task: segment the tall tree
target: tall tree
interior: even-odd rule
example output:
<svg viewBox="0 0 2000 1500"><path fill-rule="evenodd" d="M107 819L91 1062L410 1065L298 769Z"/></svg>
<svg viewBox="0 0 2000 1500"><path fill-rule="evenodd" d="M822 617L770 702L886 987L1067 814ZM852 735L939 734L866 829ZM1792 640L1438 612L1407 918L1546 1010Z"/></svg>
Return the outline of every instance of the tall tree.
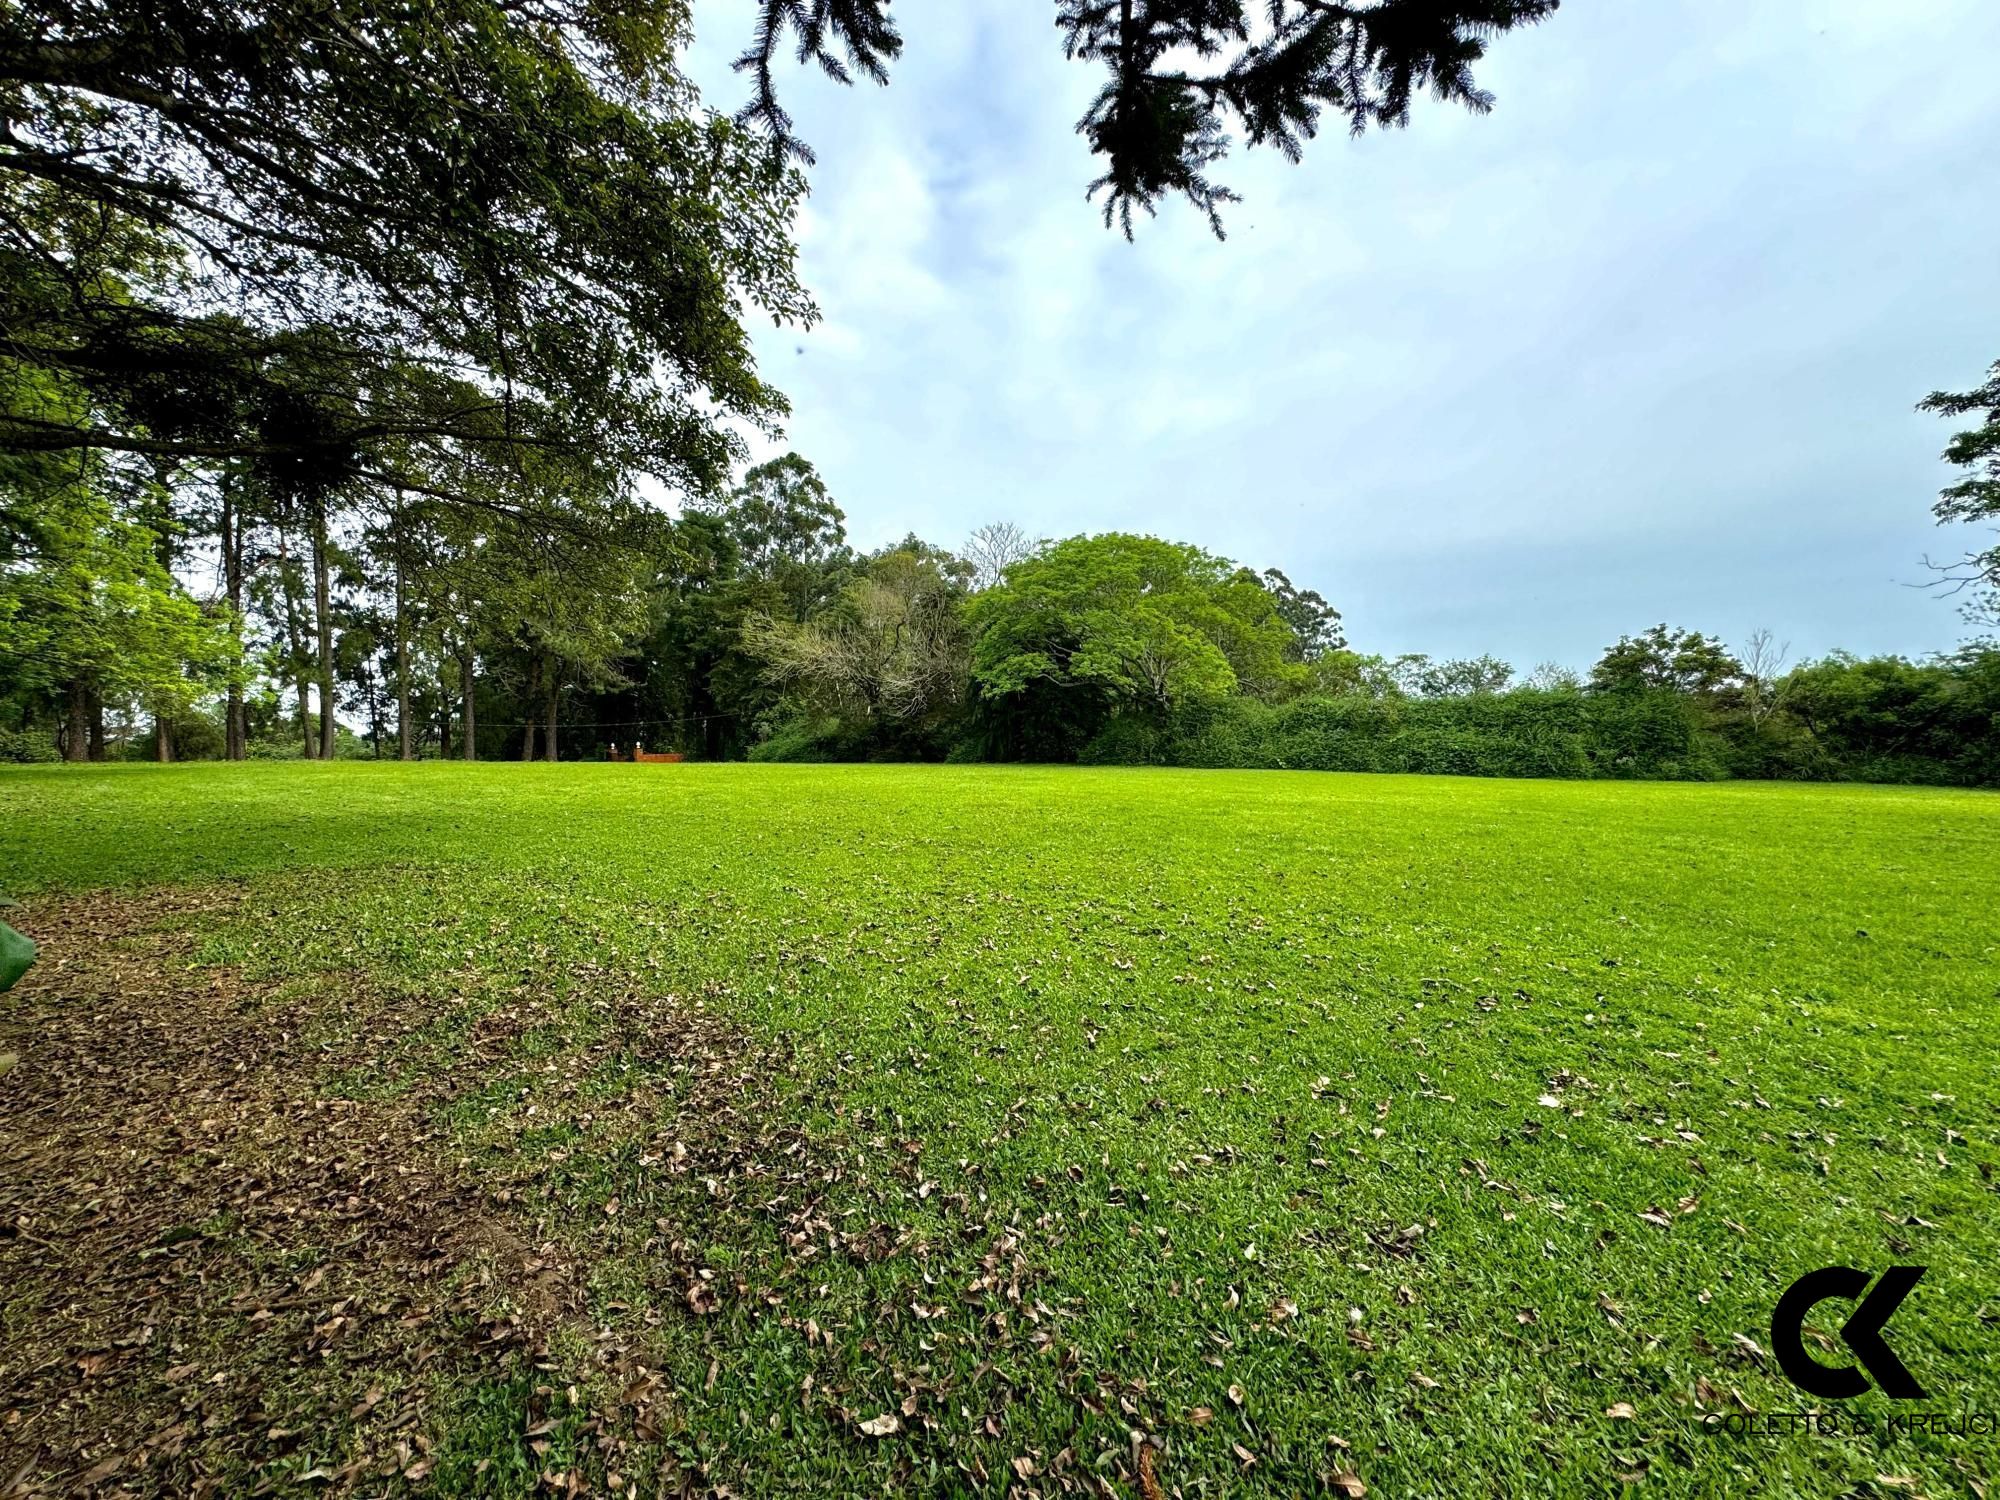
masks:
<svg viewBox="0 0 2000 1500"><path fill-rule="evenodd" d="M240 662L244 655L245 581L244 535L248 525L242 476L233 465L223 469L218 478L219 499L218 538L228 622ZM230 674L226 690L224 736L226 760L243 760L247 752L247 722L244 698L245 678L240 668Z"/></svg>
<svg viewBox="0 0 2000 1500"><path fill-rule="evenodd" d="M974 590L988 588L1002 581L1009 567L1035 553L1043 543L1032 539L1016 523L1004 521L984 524L974 529L964 547L964 555L974 570L969 585Z"/></svg>
<svg viewBox="0 0 2000 1500"><path fill-rule="evenodd" d="M1392 667L1401 690L1413 696L1428 698L1464 697L1505 692L1513 680L1514 670L1511 664L1489 655L1472 658L1450 658L1437 661L1422 653L1396 658Z"/></svg>
<svg viewBox="0 0 2000 1500"><path fill-rule="evenodd" d="M1303 684L1305 671L1284 659L1294 638L1271 596L1249 571L1191 546L1123 533L1065 539L1010 569L1005 584L976 594L967 608L975 630L974 673L988 694L1019 694L1039 684L1098 696L1109 706L1127 705L1162 714L1186 702L1220 698L1237 689L1272 694Z"/></svg>
<svg viewBox="0 0 2000 1500"><path fill-rule="evenodd" d="M1266 568L1261 576L1262 585L1270 592L1279 615L1292 630L1293 639L1286 652L1287 661L1312 663L1328 652L1341 649L1346 645L1339 614L1316 590L1301 590L1278 568Z"/></svg>
<svg viewBox="0 0 2000 1500"><path fill-rule="evenodd" d="M969 679L969 631L961 609L968 569L960 562L911 538L872 557L835 603L806 624L754 613L743 628L746 647L766 664L766 676L811 708L849 718L877 741L917 732L931 719L962 707Z"/></svg>
<svg viewBox="0 0 2000 1500"><path fill-rule="evenodd" d="M1719 639L1691 631L1676 631L1659 623L1636 637L1624 637L1607 649L1591 671L1588 684L1597 691L1664 690L1706 699L1741 681L1744 668Z"/></svg>
<svg viewBox="0 0 2000 1500"><path fill-rule="evenodd" d="M146 711L154 718L156 755L171 757L171 725L236 667L238 645L226 622L192 599L163 559L151 503L128 515L103 464L92 462L57 493L40 497L32 537L9 546L0 571L0 676L16 691L34 691L61 702L63 751L68 759L103 758L102 704L115 703Z"/></svg>
<svg viewBox="0 0 2000 1500"><path fill-rule="evenodd" d="M538 731L540 758L559 759L559 723L562 694L575 687L623 684L619 665L630 641L641 632L646 617L641 565L650 541L665 530L660 515L615 497L579 496L570 503L593 520L590 528L542 538L516 527L497 528L481 550L479 566L486 628L505 641L523 668L524 759L536 759Z"/></svg>
<svg viewBox="0 0 2000 1500"><path fill-rule="evenodd" d="M855 558L846 543L845 517L812 464L794 451L750 469L739 484L721 498L698 500L695 507L723 517L744 573L768 583L777 598L764 611L802 624L837 597L850 576Z"/></svg>
<svg viewBox="0 0 2000 1500"><path fill-rule="evenodd" d="M318 758L330 760L334 757L337 727L335 678L333 610L331 592L332 559L327 500L323 493L314 496L309 508L315 630L315 680L320 708Z"/></svg>

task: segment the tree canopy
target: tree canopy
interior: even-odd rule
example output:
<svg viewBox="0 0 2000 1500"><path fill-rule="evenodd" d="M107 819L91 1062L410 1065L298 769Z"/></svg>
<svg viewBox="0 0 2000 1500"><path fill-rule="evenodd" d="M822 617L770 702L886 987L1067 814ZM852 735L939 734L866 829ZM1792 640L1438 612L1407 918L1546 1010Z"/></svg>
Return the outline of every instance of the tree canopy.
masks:
<svg viewBox="0 0 2000 1500"><path fill-rule="evenodd" d="M1103 84L1078 126L1102 168L1088 192L1103 199L1104 219L1131 237L1135 208L1152 215L1163 198L1182 197L1204 214L1217 236L1223 234L1222 208L1238 196L1210 174L1228 152L1232 129L1251 145L1271 145L1296 162L1330 114L1352 134L1405 124L1420 93L1484 114L1494 102L1473 75L1493 38L1554 14L1559 0L1377 0L1357 5L1324 0L1087 0L1056 0L1056 22L1067 57L1100 69ZM787 49L844 83L857 74L882 83L903 44L884 0L760 0L757 36L736 66L752 75L755 94L739 116L783 149L811 159L777 97L776 62Z"/></svg>
<svg viewBox="0 0 2000 1500"><path fill-rule="evenodd" d="M617 483L640 472L699 489L717 482L740 449L725 418L770 423L784 403L756 374L740 317L746 302L783 321L814 315L793 273L790 221L801 183L743 130L701 107L674 64L688 33L685 9L674 4L465 0L407 8L278 0L228 7L155 0L31 0L0 9L0 327L0 446L18 450L88 447L181 459L252 458L293 488L368 478L490 502L523 457L584 467Z"/></svg>
<svg viewBox="0 0 2000 1500"><path fill-rule="evenodd" d="M1239 688L1265 692L1305 674L1285 658L1296 640L1257 575L1193 546L1119 533L1068 539L1010 567L1002 584L976 595L969 611L978 636L973 672L987 691L1005 695L1043 684L1097 694L1112 702L1132 702L1163 711L1185 702L1219 698Z"/></svg>
<svg viewBox="0 0 2000 1500"><path fill-rule="evenodd" d="M1636 637L1622 637L1616 645L1608 648L1590 672L1590 685L1596 689L1614 691L1662 690L1706 696L1735 683L1742 677L1743 667L1720 640L1689 630L1676 631L1659 623Z"/></svg>

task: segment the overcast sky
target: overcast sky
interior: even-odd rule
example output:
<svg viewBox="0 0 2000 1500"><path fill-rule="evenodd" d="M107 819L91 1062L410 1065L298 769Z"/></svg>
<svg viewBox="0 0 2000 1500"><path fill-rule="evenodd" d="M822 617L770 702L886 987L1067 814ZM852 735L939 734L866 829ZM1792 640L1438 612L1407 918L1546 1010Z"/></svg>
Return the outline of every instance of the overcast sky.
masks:
<svg viewBox="0 0 2000 1500"><path fill-rule="evenodd" d="M952 544L981 522L1008 519L1041 536L1121 528L1188 540L1319 589L1342 610L1357 648L1587 664L1616 636L1664 620L1740 639L1763 625L1802 653L1947 650L1967 633L1951 604L1921 590L1924 557L1961 553L1979 534L1939 532L1929 517L1949 427L1911 409L1929 389L1972 385L2000 351L2000 203L1993 158L2000 141L2000 2L1967 0L1568 0L1553 20L1500 42L1480 75L1499 103L1485 119L1423 101L1409 129L1350 142L1336 127L1294 168L1270 151L1237 152L1220 176L1243 194L1220 244L1185 204L1167 208L1126 244L1082 197L1095 168L1073 126L1098 84L1093 70L1064 61L1047 0L954 0L896 8L907 46L888 88L843 89L794 71L785 100L819 157L800 231L802 270L825 315L813 331L759 330L760 364L795 406L787 441L819 466L864 547L916 532ZM712 102L734 108L747 85L725 65L748 35L744 7L712 0L691 66Z"/></svg>

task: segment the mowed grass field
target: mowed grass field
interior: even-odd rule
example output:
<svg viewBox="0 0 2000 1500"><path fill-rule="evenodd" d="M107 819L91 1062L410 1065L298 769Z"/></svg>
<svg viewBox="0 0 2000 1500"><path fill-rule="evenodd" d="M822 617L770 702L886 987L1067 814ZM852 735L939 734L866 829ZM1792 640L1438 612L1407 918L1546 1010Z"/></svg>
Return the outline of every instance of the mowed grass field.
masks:
<svg viewBox="0 0 2000 1500"><path fill-rule="evenodd" d="M2000 1412L2000 796L1854 786L1579 784L1293 774L963 767L257 764L9 770L0 775L0 880L46 957L0 1006L0 1180L0 1486L175 1493L1418 1495L1958 1495L2000 1481L2000 1438L1878 1430L1894 1411ZM1929 1399L1818 1402L1786 1383L1769 1354L1771 1308L1797 1275L1830 1264L1929 1267L1887 1334ZM1838 1409L1840 1432L1744 1432L1737 1417ZM1834 1302L1807 1347L1839 1364Z"/></svg>

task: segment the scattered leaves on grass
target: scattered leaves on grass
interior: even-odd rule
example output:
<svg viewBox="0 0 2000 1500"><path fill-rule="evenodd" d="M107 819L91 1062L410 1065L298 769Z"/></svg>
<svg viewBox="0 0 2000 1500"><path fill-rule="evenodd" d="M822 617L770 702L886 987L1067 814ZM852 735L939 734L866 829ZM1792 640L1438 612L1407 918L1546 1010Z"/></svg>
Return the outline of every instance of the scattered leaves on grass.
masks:
<svg viewBox="0 0 2000 1500"><path fill-rule="evenodd" d="M501 1173L474 1174L438 1110L489 1079L494 1053L534 1025L535 997L479 1019L464 1046L430 1058L407 1087L351 1096L326 1080L382 1072L385 1057L423 1045L432 1013L349 972L280 984L189 961L195 924L239 907L240 888L38 901L26 917L44 956L0 1012L0 1037L32 1062L10 1075L0 1121L0 1278L9 1304L62 1311L0 1320L0 1366L9 1376L0 1432L33 1432L35 1449L12 1490L53 1495L117 1481L132 1493L205 1496L292 1481L379 1492L390 1476L418 1485L435 1469L436 1395L540 1374L526 1447L541 1454L565 1429L596 1432L595 1451L612 1458L625 1440L579 1403L581 1370L553 1384L552 1338L587 1341L593 1361L615 1368L629 1352L583 1320L585 1270L557 1221L539 1217L541 1178L558 1160L500 1156ZM686 1168L733 1182L751 1141L727 1133L752 1103L748 1083L773 1075L717 1018L639 1004L631 1012L657 1068L680 1081L672 1101L708 1133ZM624 1218L600 1215L577 1232L585 1246L618 1234ZM653 1257L667 1275L689 1270L664 1244ZM306 1443L327 1462L284 1469ZM630 1405L643 1438L648 1385Z"/></svg>

